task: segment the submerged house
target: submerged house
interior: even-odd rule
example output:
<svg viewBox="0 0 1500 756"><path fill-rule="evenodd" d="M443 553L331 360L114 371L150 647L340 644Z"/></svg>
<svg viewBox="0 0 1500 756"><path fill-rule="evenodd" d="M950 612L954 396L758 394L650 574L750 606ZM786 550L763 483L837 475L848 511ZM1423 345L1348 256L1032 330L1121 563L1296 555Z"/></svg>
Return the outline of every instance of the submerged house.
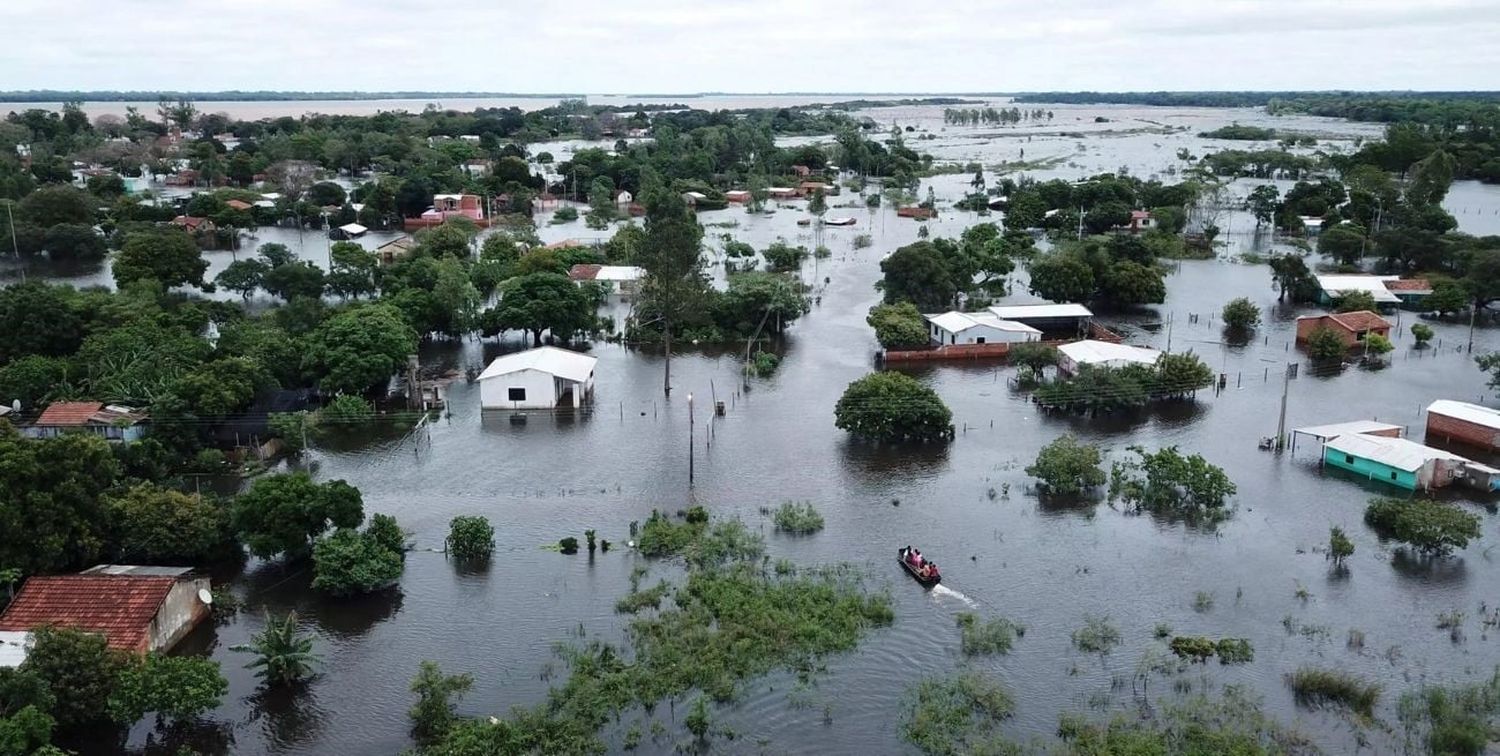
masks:
<svg viewBox="0 0 1500 756"><path fill-rule="evenodd" d="M1479 405L1451 400L1437 400L1427 407L1426 440L1441 439L1448 442L1456 441L1486 450L1500 450L1500 411Z"/></svg>
<svg viewBox="0 0 1500 756"><path fill-rule="evenodd" d="M105 405L100 402L54 402L45 409L35 422L25 428L24 434L33 438L51 438L69 432L86 432L99 435L110 441L132 442L141 439L148 416L142 411L118 405Z"/></svg>
<svg viewBox="0 0 1500 756"><path fill-rule="evenodd" d="M1065 375L1075 375L1086 365L1098 367L1121 368L1130 365L1154 366L1161 354L1158 350L1097 340L1083 340L1058 347L1058 368Z"/></svg>
<svg viewBox="0 0 1500 756"><path fill-rule="evenodd" d="M1314 331L1323 328L1331 330L1340 337L1346 347L1353 347L1359 344L1370 334L1376 334L1389 339L1392 324L1376 313L1368 311L1356 311L1350 312L1298 317L1296 325L1296 342L1305 344Z"/></svg>
<svg viewBox="0 0 1500 756"><path fill-rule="evenodd" d="M0 642L16 642L17 636L43 626L69 627L103 635L110 648L135 653L162 652L170 650L210 614L210 605L202 598L209 594L210 578L191 575L191 568L118 565L101 565L75 575L35 576L27 579L0 618ZM6 657L14 657L17 649L9 648Z"/></svg>
<svg viewBox="0 0 1500 756"><path fill-rule="evenodd" d="M1039 341L1042 334L1040 330L1024 324L1002 319L989 312L979 313L950 312L923 316L927 323L929 336L932 343L938 345L1016 343Z"/></svg>
<svg viewBox="0 0 1500 756"><path fill-rule="evenodd" d="M585 399L592 396L597 358L569 350L548 346L543 346L525 351L497 357L479 376L481 409L552 409L563 404L565 397L571 396L571 407L579 407Z"/></svg>
<svg viewBox="0 0 1500 756"><path fill-rule="evenodd" d="M580 263L572 266L568 274L570 279L577 283L582 283L590 281L611 285L617 293L632 294L637 290L639 283L645 276L645 269L634 266L620 266Z"/></svg>
<svg viewBox="0 0 1500 756"><path fill-rule="evenodd" d="M1335 274L1315 276L1319 288L1318 303L1327 306L1340 296L1353 292L1368 292L1382 308L1389 306L1419 306L1426 297L1432 293L1432 287L1429 281L1419 278L1404 279L1395 275Z"/></svg>
<svg viewBox="0 0 1500 756"><path fill-rule="evenodd" d="M1094 315L1085 305L1073 303L1047 304L994 305L988 308L989 312L999 318L1024 324L1046 333L1066 334L1072 336L1087 333Z"/></svg>
<svg viewBox="0 0 1500 756"><path fill-rule="evenodd" d="M1462 456L1430 447L1402 438L1379 436L1362 433L1351 433L1326 440L1323 449L1323 464L1353 472L1374 480L1409 490L1426 490L1445 487L1456 482L1464 482L1485 490L1494 490L1500 483L1500 470L1474 462Z"/></svg>

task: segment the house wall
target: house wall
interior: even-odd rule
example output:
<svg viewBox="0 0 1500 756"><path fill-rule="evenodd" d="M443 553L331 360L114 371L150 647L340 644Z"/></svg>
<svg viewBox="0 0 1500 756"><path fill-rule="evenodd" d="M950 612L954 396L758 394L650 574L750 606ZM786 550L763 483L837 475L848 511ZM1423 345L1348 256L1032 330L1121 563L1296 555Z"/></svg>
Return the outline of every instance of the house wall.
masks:
<svg viewBox="0 0 1500 756"><path fill-rule="evenodd" d="M1457 441L1485 449L1500 449L1500 431L1489 427L1430 411L1427 415L1426 433L1425 440L1429 441L1440 438L1446 441Z"/></svg>
<svg viewBox="0 0 1500 756"><path fill-rule="evenodd" d="M1331 318L1326 317L1298 319L1296 342L1305 343L1312 332L1321 327L1327 327L1339 336L1347 347L1352 347L1360 343L1362 335L1349 330ZM1363 333L1374 333L1389 338L1389 327L1373 328Z"/></svg>
<svg viewBox="0 0 1500 756"><path fill-rule="evenodd" d="M148 632L149 648L143 651L162 652L170 650L210 614L210 607L198 599L198 591L210 589L210 580L206 577L179 579L167 596L152 622Z"/></svg>
<svg viewBox="0 0 1500 756"><path fill-rule="evenodd" d="M556 382L551 374L530 369L484 379L480 382L481 409L550 409L556 407L558 400ZM526 401L514 402L508 398L510 388L524 388L526 392Z"/></svg>
<svg viewBox="0 0 1500 756"><path fill-rule="evenodd" d="M955 344L1002 343L1018 343L1040 339L1038 334L1028 332L1004 330L982 325L971 327L957 333L951 332L929 322L929 335L934 343L941 345Z"/></svg>
<svg viewBox="0 0 1500 756"><path fill-rule="evenodd" d="M1419 485L1419 474L1401 470L1361 457L1348 455L1344 452L1324 446L1324 461L1327 465L1351 471L1371 479L1410 490L1416 490Z"/></svg>

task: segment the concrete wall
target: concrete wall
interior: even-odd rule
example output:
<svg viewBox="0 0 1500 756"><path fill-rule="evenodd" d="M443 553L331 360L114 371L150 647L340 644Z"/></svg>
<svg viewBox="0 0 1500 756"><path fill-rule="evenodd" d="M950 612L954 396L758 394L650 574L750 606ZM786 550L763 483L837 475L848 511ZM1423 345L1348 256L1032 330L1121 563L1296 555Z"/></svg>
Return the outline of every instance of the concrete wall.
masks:
<svg viewBox="0 0 1500 756"><path fill-rule="evenodd" d="M480 387L481 409L550 409L556 406L559 398L554 377L550 374L535 370L523 370L482 380ZM510 388L520 388L526 391L526 400L518 402L508 399Z"/></svg>
<svg viewBox="0 0 1500 756"><path fill-rule="evenodd" d="M206 577L179 579L169 593L149 628L149 648L143 650L164 652L169 650L210 614L210 607L202 602L197 594L200 589L207 591L210 587L210 579Z"/></svg>
<svg viewBox="0 0 1500 756"><path fill-rule="evenodd" d="M1377 462L1356 456L1351 457L1344 452L1332 448L1324 447L1324 461L1327 465L1351 471L1371 479L1414 491L1419 485L1419 479L1416 473L1398 470Z"/></svg>
<svg viewBox="0 0 1500 756"><path fill-rule="evenodd" d="M929 335L933 342L938 345L971 344L1018 343L1039 340L1041 335L1035 333L1000 329L982 325L973 326L957 333L950 332L929 322Z"/></svg>
<svg viewBox="0 0 1500 756"><path fill-rule="evenodd" d="M1478 424L1429 411L1427 415L1427 422L1425 440L1430 441L1440 439L1447 441L1457 441L1480 448L1493 450L1500 449L1500 431Z"/></svg>

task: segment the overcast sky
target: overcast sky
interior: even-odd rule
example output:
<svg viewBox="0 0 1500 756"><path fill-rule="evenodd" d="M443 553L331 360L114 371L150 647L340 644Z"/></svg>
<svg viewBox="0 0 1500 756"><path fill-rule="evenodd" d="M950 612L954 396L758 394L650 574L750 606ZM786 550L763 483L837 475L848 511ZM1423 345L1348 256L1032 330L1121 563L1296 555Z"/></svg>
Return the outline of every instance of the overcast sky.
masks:
<svg viewBox="0 0 1500 756"><path fill-rule="evenodd" d="M1042 90L1269 89L1500 89L1500 0L986 0L935 2L880 0L530 0L174 0L0 0L0 89L391 90L618 93L765 92L944 92Z"/></svg>

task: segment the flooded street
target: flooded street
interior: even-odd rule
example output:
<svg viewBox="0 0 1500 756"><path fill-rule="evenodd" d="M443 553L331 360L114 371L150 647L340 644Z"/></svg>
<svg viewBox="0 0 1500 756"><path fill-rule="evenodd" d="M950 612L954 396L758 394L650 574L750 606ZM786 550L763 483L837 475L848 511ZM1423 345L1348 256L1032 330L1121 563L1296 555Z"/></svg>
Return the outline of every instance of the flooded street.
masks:
<svg viewBox="0 0 1500 756"><path fill-rule="evenodd" d="M613 608L644 559L625 547L631 522L694 503L765 532L770 559L861 565L892 595L896 621L850 654L832 657L807 701L791 699L792 675L775 674L751 683L742 699L714 715L740 735L727 751L779 753L905 753L896 725L907 682L964 665L993 670L1018 700L1007 733L1019 742L1053 735L1059 712L1128 710L1134 678L1159 622L1182 634L1248 638L1257 652L1253 665L1197 667L1178 677L1194 688L1241 683L1263 698L1266 711L1336 753L1355 749L1355 728L1337 716L1298 708L1282 677L1306 662L1341 667L1386 686L1376 716L1391 722L1399 694L1422 683L1486 676L1500 659L1500 637L1488 638L1477 620L1481 606L1500 606L1500 566L1489 554L1500 535L1487 513L1483 538L1448 561L1419 563L1382 546L1360 520L1368 497L1395 492L1318 469L1315 447L1279 456L1256 450L1257 439L1275 433L1284 363L1302 362L1301 376L1290 384L1287 427L1373 418L1403 425L1420 441L1423 406L1438 398L1493 402L1493 394L1467 352L1468 324L1434 323L1434 348L1414 351L1404 312L1386 369L1313 370L1290 343L1296 316L1319 310L1278 305L1268 267L1229 259L1271 247L1245 212L1230 213L1220 259L1183 262L1168 278L1165 304L1103 319L1135 344L1195 352L1227 379L1227 389L1135 414L1094 419L1044 414L1006 383L1014 369L993 363L933 364L911 370L952 408L958 438L944 448L887 447L853 441L833 426L833 406L848 383L872 371L877 344L865 321L884 254L918 239L919 225L884 206L849 211L857 225L823 231L832 258L807 262L802 272L818 301L790 330L781 367L771 378L744 380L736 351L674 355L671 399L661 396L662 358L655 353L599 342L595 403L582 411L530 412L523 423L478 409L478 385L453 384L448 414L423 428L313 448L306 463L320 479L345 479L363 492L366 512L394 514L416 543L398 590L353 601L328 600L307 589L311 574L253 562L232 584L245 609L225 627L201 627L189 643L222 663L231 689L217 720L221 750L249 754L397 753L408 747L408 684L422 659L477 680L459 712L484 716L538 703L567 674L553 644L586 638L621 639L624 621ZM1118 169L1175 183L1179 148L1200 154L1211 145L1195 133L1233 122L1326 134L1336 147L1381 134L1380 126L1314 118L1272 118L1251 110L1055 106L1055 121L1010 129L943 127L941 107L866 110L881 124L911 125L938 138L908 143L945 161L999 163L1057 158L1029 176L1073 178ZM1065 432L1108 448L1178 446L1223 467L1239 489L1234 516L1213 533L1095 505L1055 505L1039 500L1023 470L1042 446ZM229 651L263 627L265 612L297 611L316 635L323 673L294 702L262 697L242 655ZM734 209L700 213L711 246L725 233L761 248L778 238L813 246L799 205L765 217ZM483 572L458 571L440 552L452 516L482 514L496 526L497 556ZM953 617L961 610L1011 618L1028 629L1009 655L963 659ZM1467 233L1500 234L1500 188L1460 182L1447 204ZM473 371L520 341L437 342L423 347L423 363ZM828 521L824 532L797 538L774 535L762 509L789 500L811 500ZM1249 345L1229 346L1217 321L1224 302L1247 296L1269 315ZM983 218L945 208L966 190L971 173L928 180L944 208L930 235L954 237ZM910 542L944 565L943 588L924 592L890 561L891 550ZM1108 615L1123 634L1123 644L1106 656L1083 654L1069 640L1087 614ZM324 265L328 242L319 233L261 229L258 242L279 241ZM617 545L607 553L567 556L542 548L589 528ZM1320 553L1332 525L1343 527L1358 547L1342 575ZM578 222L555 226L538 216L543 241L598 236ZM1456 609L1471 617L1461 643L1433 625L1437 614ZM56 278L76 285L109 284L103 269ZM1479 328L1473 351L1500 349L1500 331ZM660 705L653 716L680 734L682 711ZM642 742L642 753L670 753L676 735ZM1006 302L1033 302L1019 270ZM1370 727L1363 734L1385 753L1391 736ZM208 252L212 278L234 255ZM676 574L671 565L650 564L651 580ZM830 200L831 212L860 198L847 192ZM1153 678L1151 692L1169 691L1173 679ZM1345 644L1351 629L1365 634L1362 648ZM1260 181L1240 180L1231 189L1241 196ZM856 234L870 234L873 246L854 250ZM371 249L396 235L361 238ZM688 482L690 432L696 471ZM603 733L617 749L622 728Z"/></svg>

